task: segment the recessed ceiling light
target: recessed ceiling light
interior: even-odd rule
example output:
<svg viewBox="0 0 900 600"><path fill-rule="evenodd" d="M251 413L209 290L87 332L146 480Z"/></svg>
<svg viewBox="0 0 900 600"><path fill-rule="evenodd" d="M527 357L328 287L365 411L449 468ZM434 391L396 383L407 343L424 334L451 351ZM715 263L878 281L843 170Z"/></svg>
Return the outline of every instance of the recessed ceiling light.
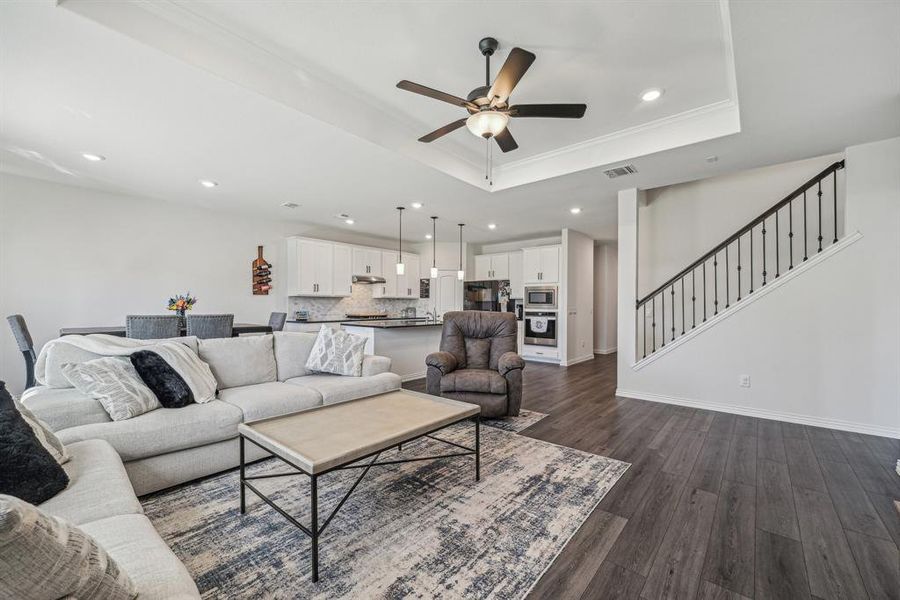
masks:
<svg viewBox="0 0 900 600"><path fill-rule="evenodd" d="M654 89L649 89L642 93L641 98L644 102L651 102L656 100L660 98L663 92L661 89L653 88Z"/></svg>
<svg viewBox="0 0 900 600"><path fill-rule="evenodd" d="M356 222L353 219L349 218L344 221L347 225L352 225Z"/></svg>
<svg viewBox="0 0 900 600"><path fill-rule="evenodd" d="M570 209L570 213L573 214L578 214L583 210L579 207L574 207Z"/></svg>
<svg viewBox="0 0 900 600"><path fill-rule="evenodd" d="M425 234L425 239L432 239L432 234Z"/></svg>
<svg viewBox="0 0 900 600"><path fill-rule="evenodd" d="M297 203L291 202L285 202L281 204L281 206L292 209L297 208L299 205Z"/></svg>
<svg viewBox="0 0 900 600"><path fill-rule="evenodd" d="M82 157L89 161L98 162L106 160L104 156L98 154L88 153L82 153Z"/></svg>
<svg viewBox="0 0 900 600"><path fill-rule="evenodd" d="M491 223L487 225L490 230L495 230L497 227L498 226L494 223Z"/></svg>
<svg viewBox="0 0 900 600"><path fill-rule="evenodd" d="M200 185L201 185L206 188L213 188L215 187L219 184L215 181L202 179L203 180L199 180Z"/></svg>
<svg viewBox="0 0 900 600"><path fill-rule="evenodd" d="M423 204L420 202L414 202L410 204L411 207L415 209L419 209L423 207Z"/></svg>

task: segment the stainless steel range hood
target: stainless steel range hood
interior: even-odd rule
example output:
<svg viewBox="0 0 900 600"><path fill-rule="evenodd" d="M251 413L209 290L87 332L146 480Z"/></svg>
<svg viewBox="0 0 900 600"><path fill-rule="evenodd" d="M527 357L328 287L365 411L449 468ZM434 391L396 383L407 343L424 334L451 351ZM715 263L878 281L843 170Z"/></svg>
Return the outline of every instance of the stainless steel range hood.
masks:
<svg viewBox="0 0 900 600"><path fill-rule="evenodd" d="M352 283L367 284L381 284L386 283L386 279L380 276L370 275L352 275Z"/></svg>

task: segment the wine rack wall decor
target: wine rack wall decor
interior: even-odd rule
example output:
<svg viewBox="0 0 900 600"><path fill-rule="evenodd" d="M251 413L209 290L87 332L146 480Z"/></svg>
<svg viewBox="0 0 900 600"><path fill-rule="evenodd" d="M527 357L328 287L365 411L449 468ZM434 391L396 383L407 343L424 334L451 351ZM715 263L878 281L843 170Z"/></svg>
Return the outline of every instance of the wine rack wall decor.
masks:
<svg viewBox="0 0 900 600"><path fill-rule="evenodd" d="M271 273L272 265L265 260L263 256L263 246L258 246L258 257L252 263L252 289L253 295L268 295L272 287L271 282Z"/></svg>

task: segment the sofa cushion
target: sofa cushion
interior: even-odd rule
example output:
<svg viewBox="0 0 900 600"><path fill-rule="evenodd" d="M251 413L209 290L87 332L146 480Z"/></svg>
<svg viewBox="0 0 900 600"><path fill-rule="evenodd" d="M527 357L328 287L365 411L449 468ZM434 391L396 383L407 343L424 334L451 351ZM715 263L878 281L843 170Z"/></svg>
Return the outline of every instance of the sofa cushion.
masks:
<svg viewBox="0 0 900 600"><path fill-rule="evenodd" d="M197 587L184 566L162 539L145 516L134 514L116 516L84 524L80 528L95 539L128 576L136 588L140 600L184 599L200 597Z"/></svg>
<svg viewBox="0 0 900 600"><path fill-rule="evenodd" d="M199 354L202 360L208 363L221 389L229 388L276 381L276 366L272 335L203 339L199 341Z"/></svg>
<svg viewBox="0 0 900 600"><path fill-rule="evenodd" d="M324 404L331 404L400 389L401 383L401 377L393 373L382 373L377 375L358 377L350 377L326 374L319 374L293 378L284 383L312 389L321 394Z"/></svg>
<svg viewBox="0 0 900 600"><path fill-rule="evenodd" d="M237 427L243 416L239 408L219 400L214 400L203 404L192 404L182 408L172 409L161 408L127 420L84 425L58 431L58 437L66 444L99 437L109 442L125 462L145 457L203 445L237 437Z"/></svg>
<svg viewBox="0 0 900 600"><path fill-rule="evenodd" d="M55 343L49 347L47 353L43 384L49 387L60 388L68 388L72 386L61 370L62 365L68 363L76 364L96 359L104 356L80 348L71 344ZM148 343L156 343L164 341L174 341L184 344L196 353L198 352L198 339L193 336L171 338L164 340L149 340Z"/></svg>
<svg viewBox="0 0 900 600"><path fill-rule="evenodd" d="M464 369L454 371L442 377L440 384L441 392L472 392L498 394L505 394L507 390L506 379L495 370L483 369Z"/></svg>
<svg viewBox="0 0 900 600"><path fill-rule="evenodd" d="M97 400L86 395L74 388L55 388L43 386L38 386L29 389L24 392L20 400L21 404L27 408L38 418L49 426L51 430L56 431L67 428L92 423L102 423L111 421L109 416Z"/></svg>
<svg viewBox="0 0 900 600"><path fill-rule="evenodd" d="M142 514L142 507L136 497L120 457L108 442L98 439L93 439L70 444L67 448L71 458L63 467L70 479L69 486L63 491L39 506L44 512L61 518L75 525L113 516L127 514Z"/></svg>
<svg viewBox="0 0 900 600"><path fill-rule="evenodd" d="M306 368L306 364L318 334L311 332L275 332L274 337L274 350L277 367L277 380L283 382L290 378L303 376L312 373Z"/></svg>
<svg viewBox="0 0 900 600"><path fill-rule="evenodd" d="M98 400L112 419L116 421L128 419L154 410L161 407L158 399L150 388L146 386L127 357L108 356L81 363L68 363L60 367L63 373L76 389Z"/></svg>
<svg viewBox="0 0 900 600"><path fill-rule="evenodd" d="M362 365L362 376L370 376L390 372L391 364L391 359L387 357L375 355L365 355Z"/></svg>
<svg viewBox="0 0 900 600"><path fill-rule="evenodd" d="M236 406L242 411L245 422L292 413L309 408L322 405L322 397L316 390L279 382L265 383L226 389L221 391L219 396L220 400Z"/></svg>
<svg viewBox="0 0 900 600"><path fill-rule="evenodd" d="M103 544L81 529L57 517L48 515L36 507L13 497L0 495L0 577L2 584L0 595L3 599L72 598L95 598L107 600L129 600L137 597L137 589L125 571L106 550Z"/></svg>

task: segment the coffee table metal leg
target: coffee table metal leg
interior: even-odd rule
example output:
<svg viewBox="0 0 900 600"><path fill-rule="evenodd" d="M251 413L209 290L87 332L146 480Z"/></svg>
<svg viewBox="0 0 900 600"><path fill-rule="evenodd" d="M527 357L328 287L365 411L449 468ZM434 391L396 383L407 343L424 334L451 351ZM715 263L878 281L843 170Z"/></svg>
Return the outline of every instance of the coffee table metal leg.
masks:
<svg viewBox="0 0 900 600"><path fill-rule="evenodd" d="M476 415L475 420L475 457L476 477L476 481L480 481L480 415Z"/></svg>
<svg viewBox="0 0 900 600"><path fill-rule="evenodd" d="M318 539L319 535L317 497L317 475L311 475L311 525L310 529L311 533L311 551L312 573L312 582L318 582Z"/></svg>
<svg viewBox="0 0 900 600"><path fill-rule="evenodd" d="M240 436L239 446L240 464L240 513L244 515L246 511L245 504L245 441L243 436Z"/></svg>

